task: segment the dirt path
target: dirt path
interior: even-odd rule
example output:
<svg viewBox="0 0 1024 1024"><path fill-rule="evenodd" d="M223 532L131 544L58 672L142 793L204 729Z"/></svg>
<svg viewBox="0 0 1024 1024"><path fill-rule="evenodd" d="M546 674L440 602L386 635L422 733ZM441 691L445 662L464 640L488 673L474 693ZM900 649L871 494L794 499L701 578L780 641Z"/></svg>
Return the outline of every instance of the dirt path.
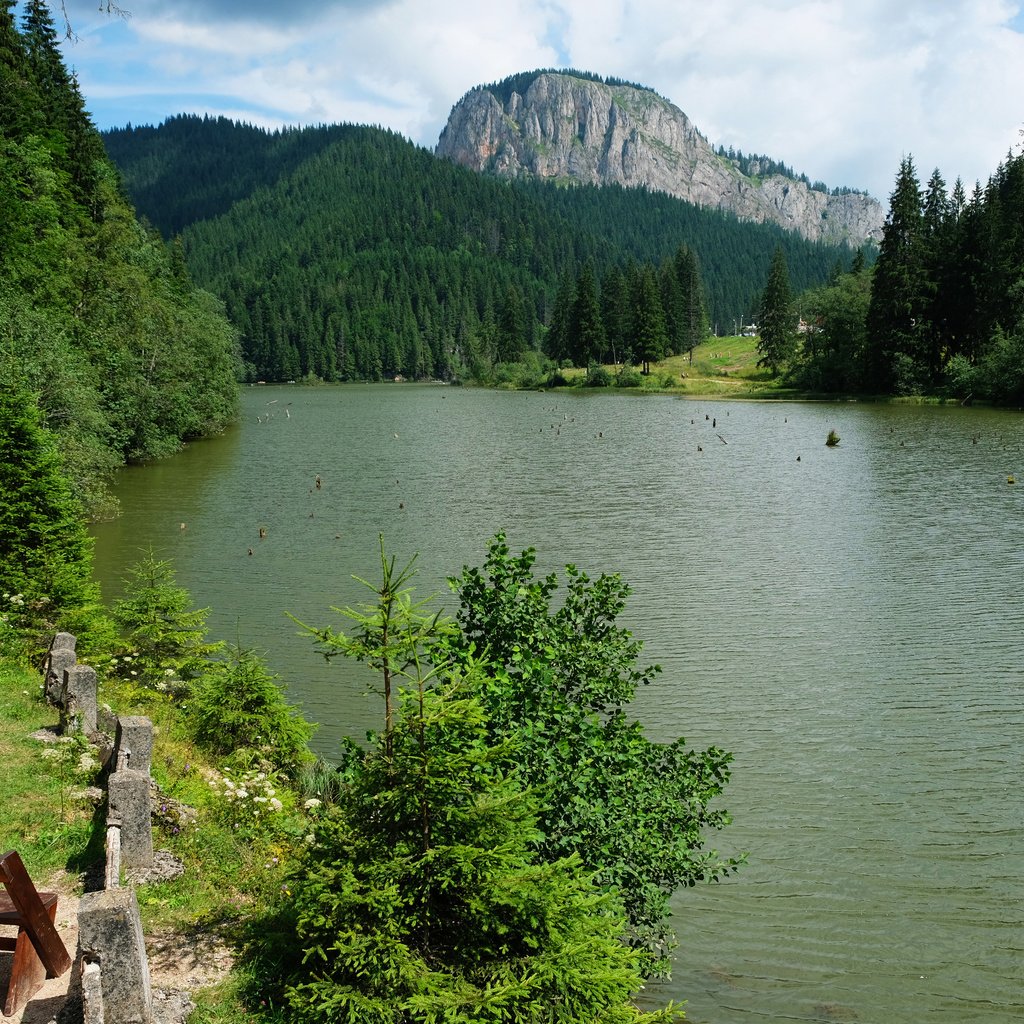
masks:
<svg viewBox="0 0 1024 1024"><path fill-rule="evenodd" d="M230 950L215 936L208 933L180 933L167 930L145 935L153 997L154 1024L180 1024L192 1009L191 994L222 979L230 970L232 962ZM9 1017L0 1013L0 1024L53 1024L66 1018L81 1021L81 1011L62 1014L68 1001L68 991L75 969L71 969L59 978L47 980L19 1014ZM70 953L74 956L78 940L78 912L79 898L73 877L62 875L49 880L43 888L60 893L56 921L57 929ZM0 996L6 995L12 957L3 954L0 958ZM0 928L0 934L15 935L15 929Z"/></svg>

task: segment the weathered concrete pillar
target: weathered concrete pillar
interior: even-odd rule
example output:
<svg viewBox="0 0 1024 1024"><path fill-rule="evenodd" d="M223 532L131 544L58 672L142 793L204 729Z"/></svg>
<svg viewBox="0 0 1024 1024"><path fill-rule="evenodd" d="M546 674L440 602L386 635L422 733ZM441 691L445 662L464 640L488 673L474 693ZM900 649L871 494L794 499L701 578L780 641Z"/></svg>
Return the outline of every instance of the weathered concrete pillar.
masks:
<svg viewBox="0 0 1024 1024"><path fill-rule="evenodd" d="M153 727L150 720L143 716L119 716L117 720L114 755L114 764L118 770L122 767L122 754L128 754L124 767L150 775L153 743Z"/></svg>
<svg viewBox="0 0 1024 1024"><path fill-rule="evenodd" d="M120 888L82 894L79 906L79 962L100 964L99 985L102 1007L102 1020L107 1024L152 1024L152 996L150 978L137 900L133 888Z"/></svg>
<svg viewBox="0 0 1024 1024"><path fill-rule="evenodd" d="M121 830L120 843L122 865L127 869L151 867L153 860L153 847L151 817L150 780L148 775L131 769L117 771L110 775L108 782L108 825L119 825Z"/></svg>
<svg viewBox="0 0 1024 1024"><path fill-rule="evenodd" d="M75 665L65 670L62 696L59 702L61 709L61 728L64 733L83 733L88 735L97 731L97 675L95 669L86 665Z"/></svg>
<svg viewBox="0 0 1024 1024"><path fill-rule="evenodd" d="M76 637L68 633L57 633L52 640L47 657L44 675L44 691L48 703L55 705L60 704L63 688L65 671L76 664Z"/></svg>
<svg viewBox="0 0 1024 1024"><path fill-rule="evenodd" d="M100 967L98 962L87 962L82 965L81 974L81 982L83 1009L83 1024L105 1024L103 1015L102 988Z"/></svg>

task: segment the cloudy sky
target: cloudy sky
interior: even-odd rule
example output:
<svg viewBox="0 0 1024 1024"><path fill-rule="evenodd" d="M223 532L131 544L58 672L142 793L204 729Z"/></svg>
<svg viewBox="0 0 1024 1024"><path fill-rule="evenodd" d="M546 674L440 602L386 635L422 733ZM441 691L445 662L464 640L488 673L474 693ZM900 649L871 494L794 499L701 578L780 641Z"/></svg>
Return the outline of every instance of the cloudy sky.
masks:
<svg viewBox="0 0 1024 1024"><path fill-rule="evenodd" d="M773 157L826 184L864 188L886 202L901 158L911 154L923 181L937 165L948 182L985 180L1009 149L1018 150L1024 125L1024 3L1010 0L562 0L195 0L117 0L130 15L107 14L105 1L65 0L73 38L65 48L98 128L157 123L178 112L219 114L265 126L343 122L380 124L432 149L454 103L473 86L539 67L573 67L648 85L682 109L711 142Z"/></svg>

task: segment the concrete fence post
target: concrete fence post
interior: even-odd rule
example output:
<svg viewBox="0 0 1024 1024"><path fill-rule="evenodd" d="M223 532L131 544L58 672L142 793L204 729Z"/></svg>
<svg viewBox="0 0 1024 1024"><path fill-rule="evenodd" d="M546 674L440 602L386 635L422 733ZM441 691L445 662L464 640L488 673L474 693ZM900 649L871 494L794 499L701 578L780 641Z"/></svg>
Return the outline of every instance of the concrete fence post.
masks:
<svg viewBox="0 0 1024 1024"><path fill-rule="evenodd" d="M100 998L91 1002L100 1004L100 1019L107 1024L152 1024L152 991L138 905L134 890L127 887L82 894L79 907L79 962L85 967L89 964L99 964L99 985L91 978L93 992L98 987Z"/></svg>

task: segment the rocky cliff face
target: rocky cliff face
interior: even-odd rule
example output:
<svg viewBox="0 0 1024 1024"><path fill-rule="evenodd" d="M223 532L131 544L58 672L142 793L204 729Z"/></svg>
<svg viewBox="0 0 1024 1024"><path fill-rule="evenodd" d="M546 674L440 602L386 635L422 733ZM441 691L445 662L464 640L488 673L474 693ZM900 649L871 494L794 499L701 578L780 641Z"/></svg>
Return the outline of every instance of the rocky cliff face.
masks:
<svg viewBox="0 0 1024 1024"><path fill-rule="evenodd" d="M881 240L884 213L878 201L860 193L834 196L810 189L805 183L778 174L754 179L741 173L731 161L717 155L681 110L649 90L587 80L567 74L540 73L521 95L514 91L504 106L488 88L473 89L453 109L436 148L437 155L476 170L511 177L531 175L546 179L640 187L665 192L700 206L718 208L755 222L774 222L811 240L846 241L856 246L869 239Z"/></svg>

